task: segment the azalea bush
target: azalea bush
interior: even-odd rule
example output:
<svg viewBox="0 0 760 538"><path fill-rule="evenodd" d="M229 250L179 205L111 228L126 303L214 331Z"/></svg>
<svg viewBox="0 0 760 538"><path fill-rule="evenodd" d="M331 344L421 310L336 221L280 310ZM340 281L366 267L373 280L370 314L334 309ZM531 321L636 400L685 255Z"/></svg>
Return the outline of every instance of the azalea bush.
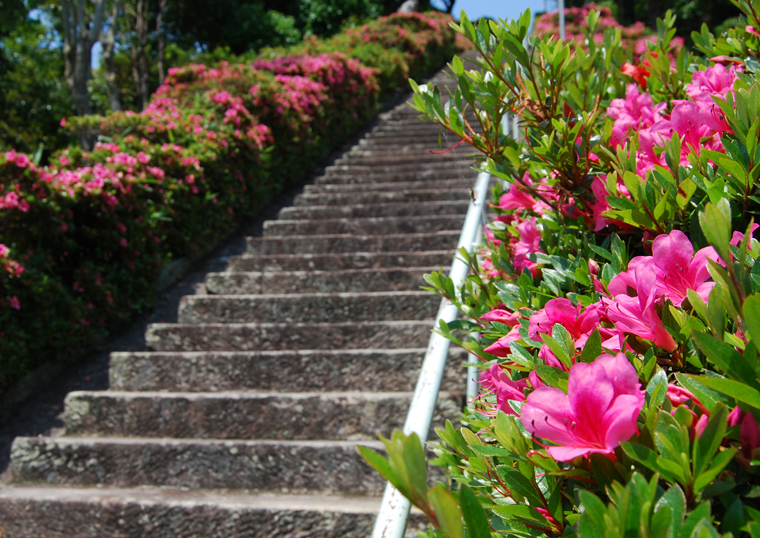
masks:
<svg viewBox="0 0 760 538"><path fill-rule="evenodd" d="M246 219L254 216L283 187L300 183L325 156L366 125L376 111L381 89L379 79L398 83L400 78L363 63L349 51L306 54L295 50L275 59L272 55L238 64L222 62L215 66L191 65L172 69L144 111L63 119L62 123L74 136L97 141L90 152L73 146L53 154L49 167L39 167L39 157L12 151L0 154L0 394L40 363L77 357L106 334L150 305L157 280L170 261L204 251ZM451 18L397 15L367 26L365 34L370 42L383 42L383 55L401 59L404 65L424 69L441 64L454 53L455 34L445 26ZM404 29L406 40L397 41L399 31ZM430 45L429 60L423 46Z"/></svg>
<svg viewBox="0 0 760 538"><path fill-rule="evenodd" d="M452 34L449 26L450 16L433 11L426 13L398 13L372 21L323 40L311 37L296 47L264 49L258 55L263 58L300 54L316 55L340 52L360 61L363 65L376 69L381 96L385 97L404 84L409 77L418 78L423 76L450 59L457 52L470 47L469 42L460 34Z"/></svg>
<svg viewBox="0 0 760 538"><path fill-rule="evenodd" d="M754 238L760 191L760 89L756 63L759 4L739 2L751 24L715 38L706 27L694 39L704 56L692 54L673 40L675 19L669 12L658 24L655 36L641 53L624 44L623 30L592 10L577 27L584 37L564 44L553 35L528 36L530 14L502 24L483 21L476 27L464 16L455 29L471 40L481 56L479 68L467 71L456 57L450 66L459 85L445 104L437 87L415 84L414 108L472 147L481 167L500 180L493 193L494 219L485 227L485 242L476 255L458 252L472 270L459 290L442 272L426 275L429 289L460 307L461 318L436 330L466 348L480 371L480 394L457 429L449 421L439 433L436 464L447 469L448 481L427 489L424 454L418 438L396 432L385 442L389 459L361 448L368 461L430 518L429 536L654 536L659 537L760 536L760 427L760 243ZM520 137L507 136L505 117L517 115ZM475 125L466 120L466 111L474 110Z"/></svg>

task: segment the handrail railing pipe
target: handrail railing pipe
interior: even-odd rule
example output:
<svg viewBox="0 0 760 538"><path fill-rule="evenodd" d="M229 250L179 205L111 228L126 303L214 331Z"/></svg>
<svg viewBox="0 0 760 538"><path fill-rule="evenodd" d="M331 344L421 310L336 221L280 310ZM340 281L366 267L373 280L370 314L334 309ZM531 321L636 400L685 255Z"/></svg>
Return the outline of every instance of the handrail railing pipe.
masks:
<svg viewBox="0 0 760 538"><path fill-rule="evenodd" d="M439 334L432 333L403 430L406 435L416 433L423 444L427 440L450 346L450 341ZM401 538L404 534L410 508L410 502L388 483L385 490L381 506L372 535L373 538ZM489 189L490 175L482 171L478 176L473 191L474 196L470 203L457 248L466 248L468 252L472 253L475 241L482 226L482 220ZM455 257L448 275L457 290L461 286L468 274L469 268L465 262ZM457 317L459 309L449 301L443 298L435 322L435 327L439 326L441 321L448 323L453 322Z"/></svg>

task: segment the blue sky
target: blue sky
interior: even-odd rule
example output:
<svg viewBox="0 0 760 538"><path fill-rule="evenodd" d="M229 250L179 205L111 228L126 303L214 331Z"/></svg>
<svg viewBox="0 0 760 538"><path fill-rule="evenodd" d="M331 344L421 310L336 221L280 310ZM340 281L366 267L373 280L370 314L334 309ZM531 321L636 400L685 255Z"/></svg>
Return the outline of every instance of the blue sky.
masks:
<svg viewBox="0 0 760 538"><path fill-rule="evenodd" d="M464 9L469 19L475 19L485 15L495 19L513 19L518 17L521 12L528 8L533 12L544 10L545 5L551 10L556 10L556 0L456 0L453 10L453 13L458 19L460 11ZM434 5L441 7L442 3L440 1L432 0Z"/></svg>

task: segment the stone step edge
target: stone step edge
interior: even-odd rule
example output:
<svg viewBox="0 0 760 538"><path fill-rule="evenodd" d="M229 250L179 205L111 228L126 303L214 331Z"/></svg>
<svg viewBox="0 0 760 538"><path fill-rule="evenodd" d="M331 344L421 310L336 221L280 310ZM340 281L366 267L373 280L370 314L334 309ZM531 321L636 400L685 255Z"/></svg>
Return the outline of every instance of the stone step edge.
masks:
<svg viewBox="0 0 760 538"><path fill-rule="evenodd" d="M93 436L45 436L31 437L19 436L14 439L12 453L18 444L30 444L49 443L61 445L76 445L87 447L98 445L143 446L155 445L157 446L166 445L179 447L195 445L208 446L221 446L227 448L233 448L237 446L282 446L286 449L290 447L318 448L349 448L359 446L366 446L375 450L385 451L383 443L379 441L363 440L283 440L219 439L185 438L180 439L144 437L140 438L111 436L107 437Z"/></svg>
<svg viewBox="0 0 760 538"><path fill-rule="evenodd" d="M377 514L382 497L369 495L327 495L255 493L245 490L189 490L185 488L144 486L131 488L66 486L52 485L46 486L17 484L0 487L0 503L6 501L25 501L29 502L50 501L58 501L67 503L98 502L109 504L114 502L129 503L138 503L142 505L158 504L175 507L196 507L214 505L236 510L244 509L277 511L282 510L296 510L341 512L361 514L366 513Z"/></svg>
<svg viewBox="0 0 760 538"><path fill-rule="evenodd" d="M386 256L399 256L418 255L422 253L430 255L440 254L443 255L449 255L453 258L455 252L452 250L435 250L431 251L385 251L381 252L369 251L361 251L346 253L317 253L295 254L254 254L244 253L240 255L229 258L251 259L256 258L305 258L309 258L327 256L343 257L366 256L375 256L379 255Z"/></svg>
<svg viewBox="0 0 760 538"><path fill-rule="evenodd" d="M367 203L347 204L339 206L343 209L357 210L371 208L404 207L411 206L424 208L441 206L448 207L457 207L469 202L468 198L463 200L413 201ZM307 206L289 206L283 209L288 209L301 211L308 210L324 210L335 211L335 205L309 205ZM281 219L284 220L317 220L315 219ZM464 189L451 189L449 190L459 191ZM384 218L382 217L367 217L370 218ZM351 217L341 217L344 218L351 218L356 220ZM412 218L411 217L400 217L402 218ZM320 192L315 194L325 194ZM424 215L414 215L418 217Z"/></svg>
<svg viewBox="0 0 760 538"><path fill-rule="evenodd" d="M121 398L126 400L151 398L199 400L222 399L263 399L275 397L286 399L299 400L314 398L331 399L340 398L351 398L369 401L378 401L392 398L409 399L415 394L411 391L396 392L392 391L353 391L305 392L282 392L274 391L242 390L203 392L179 391L160 391L82 390L69 392L64 401L84 396ZM439 398L458 398L462 393L455 391L439 391Z"/></svg>
<svg viewBox="0 0 760 538"><path fill-rule="evenodd" d="M264 270L262 271L234 271L210 272L206 274L206 280L210 277L219 278L227 276L244 275L256 276L265 275L269 277L307 274L317 276L329 275L342 276L361 275L365 274L402 272L414 275L422 273L440 270L442 268L445 270L450 268L447 264L442 267L438 266L387 267L352 269L326 270L303 270L281 271Z"/></svg>

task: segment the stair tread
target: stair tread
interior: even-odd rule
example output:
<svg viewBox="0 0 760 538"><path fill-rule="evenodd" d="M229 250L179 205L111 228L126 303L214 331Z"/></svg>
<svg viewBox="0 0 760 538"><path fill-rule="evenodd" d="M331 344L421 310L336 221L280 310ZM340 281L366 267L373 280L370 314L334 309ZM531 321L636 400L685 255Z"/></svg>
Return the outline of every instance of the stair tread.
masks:
<svg viewBox="0 0 760 538"><path fill-rule="evenodd" d="M253 493L242 490L189 490L185 488L158 487L146 486L129 488L103 487L79 487L48 485L11 484L0 488L0 499L38 501L59 500L63 502L79 502L83 501L111 503L116 502L131 502L205 506L210 504L228 506L232 508L266 509L271 510L325 510L352 513L376 513L379 509L381 498L377 496L320 495L297 494Z"/></svg>

